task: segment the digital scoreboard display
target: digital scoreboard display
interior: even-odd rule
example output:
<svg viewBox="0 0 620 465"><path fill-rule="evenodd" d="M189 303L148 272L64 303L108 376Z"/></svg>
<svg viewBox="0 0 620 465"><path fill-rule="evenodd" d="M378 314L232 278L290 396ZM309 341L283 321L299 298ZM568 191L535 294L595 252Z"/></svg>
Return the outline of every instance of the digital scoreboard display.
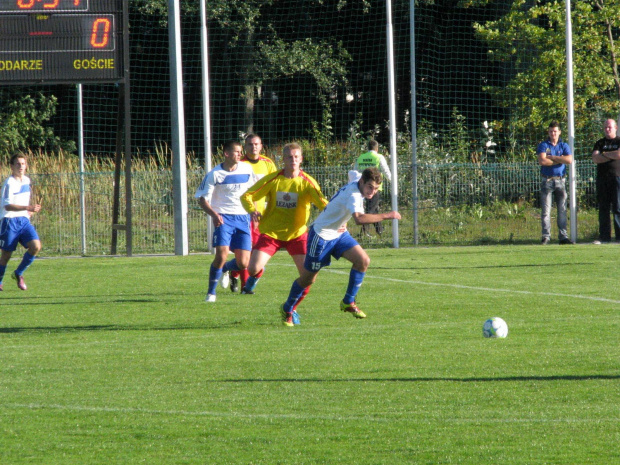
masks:
<svg viewBox="0 0 620 465"><path fill-rule="evenodd" d="M50 11L63 12L88 11L88 0L6 0L2 0L0 3L0 12L43 12Z"/></svg>
<svg viewBox="0 0 620 465"><path fill-rule="evenodd" d="M0 0L0 83L89 82L116 82L124 77L123 61L125 32L122 0Z"/></svg>

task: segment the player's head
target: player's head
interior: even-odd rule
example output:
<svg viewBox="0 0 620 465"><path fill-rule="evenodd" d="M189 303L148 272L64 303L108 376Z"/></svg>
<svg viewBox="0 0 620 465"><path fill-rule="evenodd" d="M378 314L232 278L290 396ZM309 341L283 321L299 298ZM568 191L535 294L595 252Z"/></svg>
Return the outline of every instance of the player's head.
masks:
<svg viewBox="0 0 620 465"><path fill-rule="evenodd" d="M224 156L227 161L234 164L240 160L242 155L242 147L240 143L236 141L232 140L225 143L223 147Z"/></svg>
<svg viewBox="0 0 620 465"><path fill-rule="evenodd" d="M10 165L13 176L20 176L24 174L27 168L27 160L26 155L21 152L15 152L10 159Z"/></svg>
<svg viewBox="0 0 620 465"><path fill-rule="evenodd" d="M372 168L367 168L362 172L362 176L358 182L358 185L362 194L364 198L369 199L373 197L378 191L382 183L382 176L380 171L374 167L370 167Z"/></svg>
<svg viewBox="0 0 620 465"><path fill-rule="evenodd" d="M607 119L605 122L603 129L604 129L605 135L606 138L611 139L615 138L617 134L617 124L615 120L613 119Z"/></svg>
<svg viewBox="0 0 620 465"><path fill-rule="evenodd" d="M303 155L301 146L297 143L293 142L294 143L289 143L284 146L283 149L283 157L290 156L293 151L298 151L300 155Z"/></svg>
<svg viewBox="0 0 620 465"><path fill-rule="evenodd" d="M557 121L553 121L549 124L548 128L548 132L549 138L554 143L558 141L561 133L560 125Z"/></svg>
<svg viewBox="0 0 620 465"><path fill-rule="evenodd" d="M368 150L378 152L379 148L379 144L376 140L372 139L368 142Z"/></svg>
<svg viewBox="0 0 620 465"><path fill-rule="evenodd" d="M259 156L263 148L262 141L258 135L254 134L248 134L245 139L244 146L246 156L250 159L254 160L258 159Z"/></svg>
<svg viewBox="0 0 620 465"><path fill-rule="evenodd" d="M303 160L302 150L301 146L297 143L289 143L284 146L283 151L283 160L284 166L286 170L291 170L295 171L299 170L301 164Z"/></svg>

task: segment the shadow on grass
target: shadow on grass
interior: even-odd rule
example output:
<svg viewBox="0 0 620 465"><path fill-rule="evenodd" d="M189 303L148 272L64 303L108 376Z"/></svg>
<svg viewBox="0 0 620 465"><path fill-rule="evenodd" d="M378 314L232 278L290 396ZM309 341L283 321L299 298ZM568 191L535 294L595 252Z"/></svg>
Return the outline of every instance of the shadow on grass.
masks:
<svg viewBox="0 0 620 465"><path fill-rule="evenodd" d="M353 378L333 379L311 378L304 379L300 378L252 379L235 379L213 380L207 381L214 383L220 382L237 383L300 383L347 382L386 382L405 383L409 382L413 383L418 382L457 382L461 383L506 381L511 382L546 381L574 381L597 380L616 380L620 379L620 375L551 375L549 376L517 376L495 377L466 377L462 378L454 377L427 377L379 378Z"/></svg>
<svg viewBox="0 0 620 465"><path fill-rule="evenodd" d="M159 294L155 297L151 294L141 298L140 294L133 296L122 297L117 295L98 295L70 296L63 298L50 298L46 296L29 296L19 295L9 296L3 295L1 300L3 306L18 306L23 307L27 305L29 306L46 305L44 306L55 305L84 304L98 305L103 304L136 303L161 303L165 296L179 296L180 294Z"/></svg>
<svg viewBox="0 0 620 465"><path fill-rule="evenodd" d="M20 327L0 328L0 334L23 333L62 333L100 331L174 331L203 330L226 329L242 325L241 321L236 321L228 323L206 326L181 326L157 327L134 325L97 325L42 327Z"/></svg>

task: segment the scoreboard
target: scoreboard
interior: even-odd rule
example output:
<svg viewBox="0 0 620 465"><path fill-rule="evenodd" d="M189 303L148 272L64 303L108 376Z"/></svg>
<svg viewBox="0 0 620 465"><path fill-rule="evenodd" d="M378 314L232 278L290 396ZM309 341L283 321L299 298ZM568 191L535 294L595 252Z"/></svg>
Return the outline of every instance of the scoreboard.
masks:
<svg viewBox="0 0 620 465"><path fill-rule="evenodd" d="M0 0L0 83L33 83L116 82L123 79L125 70L124 62L128 27L126 14L123 10L123 0Z"/></svg>

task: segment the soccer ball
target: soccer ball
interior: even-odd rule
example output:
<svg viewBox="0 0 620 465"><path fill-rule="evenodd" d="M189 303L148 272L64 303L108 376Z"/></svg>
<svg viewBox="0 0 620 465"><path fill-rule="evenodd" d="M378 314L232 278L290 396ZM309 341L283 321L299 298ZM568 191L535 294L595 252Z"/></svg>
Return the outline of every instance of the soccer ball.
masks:
<svg viewBox="0 0 620 465"><path fill-rule="evenodd" d="M494 317L489 319L484 322L483 329L483 334L485 338L503 338L507 337L508 331L508 327L506 323L503 319L498 317Z"/></svg>

